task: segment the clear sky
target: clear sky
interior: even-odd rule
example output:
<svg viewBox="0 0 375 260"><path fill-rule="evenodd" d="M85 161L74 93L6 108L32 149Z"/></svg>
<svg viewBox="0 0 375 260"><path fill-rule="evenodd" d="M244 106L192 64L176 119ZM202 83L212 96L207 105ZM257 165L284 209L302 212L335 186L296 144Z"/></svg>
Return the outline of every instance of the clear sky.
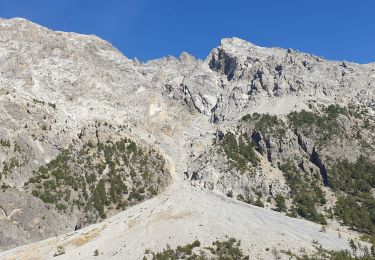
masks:
<svg viewBox="0 0 375 260"><path fill-rule="evenodd" d="M261 46L274 46L294 49L315 54L329 59L355 61L361 63L375 62L375 0L232 0L73 0L0 0L0 17L6 18L15 17L22 17L56 30L71 31L87 34L95 34L110 42L128 57L136 57L143 61L168 55L178 56L182 51L186 51L199 58L205 58L211 49L219 45L221 37L239 37Z"/></svg>

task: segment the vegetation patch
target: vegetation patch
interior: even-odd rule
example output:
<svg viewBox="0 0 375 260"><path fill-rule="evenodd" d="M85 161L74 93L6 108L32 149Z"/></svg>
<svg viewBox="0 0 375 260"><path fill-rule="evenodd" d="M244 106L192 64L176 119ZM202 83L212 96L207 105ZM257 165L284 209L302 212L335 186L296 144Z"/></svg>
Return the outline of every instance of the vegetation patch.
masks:
<svg viewBox="0 0 375 260"><path fill-rule="evenodd" d="M242 194L238 194L236 199L246 203L260 207L264 207L264 204L261 199L263 195L261 191L254 189L253 190L256 196L256 197L255 201L254 198L250 196L243 196ZM230 194L227 194L228 197L231 197Z"/></svg>
<svg viewBox="0 0 375 260"><path fill-rule="evenodd" d="M238 140L234 134L229 132L225 135L223 139L219 144L219 145L223 150L229 161L230 166L240 171L244 171L249 169L249 165L252 166L257 166L259 161L259 160L255 153L253 144L246 137L240 136Z"/></svg>
<svg viewBox="0 0 375 260"><path fill-rule="evenodd" d="M21 149L17 142L11 142L7 140L3 139L0 139L0 153L3 149L4 153L9 155L8 158L3 161L0 165L2 168L0 171L0 181L4 175L5 176L6 176L10 174L16 169L21 166L25 165L27 162L26 156L21 153Z"/></svg>
<svg viewBox="0 0 375 260"><path fill-rule="evenodd" d="M285 199L281 194L277 194L275 198L276 206L276 210L280 212L286 212L287 210L287 205L286 207Z"/></svg>
<svg viewBox="0 0 375 260"><path fill-rule="evenodd" d="M375 187L375 163L362 156L360 156L356 162L352 163L346 160L336 162L329 171L329 186L335 191L341 193L335 206L334 211L336 216L346 225L350 226L354 229L368 234L375 235L375 201L372 192Z"/></svg>
<svg viewBox="0 0 375 260"><path fill-rule="evenodd" d="M340 116L349 116L348 109L337 105L330 105L322 109L322 112L312 112L303 110L298 112L295 111L288 114L289 126L301 131L307 136L313 137L317 142L318 145L321 146L328 140L332 139L334 136L343 137L345 132L342 126L338 120Z"/></svg>
<svg viewBox="0 0 375 260"><path fill-rule="evenodd" d="M323 192L317 183L319 183L318 180L311 179L310 177L298 170L295 166L290 163L288 163L281 166L280 169L284 174L287 183L291 190L290 194L293 201L294 206L290 210L290 216L296 216L298 215L308 220L322 224L326 224L326 221L323 215L316 210L316 205L321 205L326 203L325 196ZM280 198L279 199L279 205L280 209L284 208L285 209Z"/></svg>
<svg viewBox="0 0 375 260"><path fill-rule="evenodd" d="M286 124L280 119L275 115L263 114L253 113L252 115L248 114L242 117L242 121L245 122L253 124L254 128L254 132L255 131L261 132L264 135L275 135L280 138L281 138L286 135L285 134Z"/></svg>
<svg viewBox="0 0 375 260"><path fill-rule="evenodd" d="M89 142L81 148L70 147L62 151L54 160L38 169L25 185L32 194L45 202L54 206L58 211L72 211L74 206L84 213L90 222L95 221L97 217L105 218L107 211L124 209L129 205L135 204L153 196L167 185L169 176L164 169L164 160L156 151L143 149L130 139L125 138L116 141L111 140L95 145Z"/></svg>
<svg viewBox="0 0 375 260"><path fill-rule="evenodd" d="M160 260L183 259L195 260L218 259L224 260L227 259L239 259L237 260L246 259L250 259L249 256L245 256L240 246L241 243L234 238L230 238L223 241L216 241L212 243L212 246L202 248L200 240L195 240L193 243L182 246L178 246L176 249L172 249L169 245L161 252L156 253L146 250L145 254L144 259Z"/></svg>

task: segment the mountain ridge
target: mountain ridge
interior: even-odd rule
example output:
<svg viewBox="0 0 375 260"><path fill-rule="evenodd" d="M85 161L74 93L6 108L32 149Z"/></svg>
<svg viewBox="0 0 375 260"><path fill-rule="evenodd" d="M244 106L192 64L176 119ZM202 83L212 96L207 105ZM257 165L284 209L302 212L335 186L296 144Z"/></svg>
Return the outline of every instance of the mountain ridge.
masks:
<svg viewBox="0 0 375 260"><path fill-rule="evenodd" d="M89 259L98 248L100 257L142 259L146 249L161 250L166 246L161 241L175 246L198 239L208 245L216 239L231 235L243 241L243 250L260 258L270 258L273 252L265 249L289 250L300 255L301 248L312 254L315 249L313 239L329 249L348 249L348 239L354 239L365 245L370 245L359 241L360 233L347 227L329 216L320 200L312 201L313 206L328 222L327 226L306 221L285 216L289 214L299 218L304 213L292 211L294 207L303 207L294 193L307 192L318 198L321 190L328 206L334 206L337 198L321 174L323 168L330 172L335 165L330 158L344 158L356 163L359 154L371 154L374 144L373 128L375 71L371 66L345 62L331 62L312 55L284 49L259 47L237 38L226 39L201 62L185 52L179 58L167 57L142 63L127 58L109 43L96 37L48 30L22 19L0 20L0 101L1 141L0 150L2 195L0 205L11 205L0 212L0 225L4 230L0 237L1 250L5 250L31 242L36 242L0 254L5 259L27 256L47 259L54 255L59 245L66 251L60 258L78 257ZM306 179L306 187L295 187L289 183L286 164L289 159ZM285 198L288 212L274 213L277 194ZM122 230L115 239L109 238L118 228ZM65 235L81 225L87 227ZM132 245L124 251L120 250L124 244ZM256 203L268 209L261 209L251 205ZM328 147L319 146L323 139ZM148 155L156 161L141 158ZM62 194L72 194L67 200ZM29 201L29 205L22 205L21 201ZM310 218L317 223L317 215ZM341 133L335 127L345 129Z"/></svg>

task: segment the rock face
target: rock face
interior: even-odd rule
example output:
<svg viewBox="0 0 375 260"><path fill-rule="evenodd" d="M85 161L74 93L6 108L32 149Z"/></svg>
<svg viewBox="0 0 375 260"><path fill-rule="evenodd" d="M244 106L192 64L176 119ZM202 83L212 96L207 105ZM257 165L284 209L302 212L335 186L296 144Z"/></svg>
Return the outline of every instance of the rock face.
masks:
<svg viewBox="0 0 375 260"><path fill-rule="evenodd" d="M152 207L172 206L181 199L188 205L200 191L215 202L228 208L227 212L240 207L237 202L221 202L224 198L213 195L210 190L253 204L275 209L277 195L285 197L288 209L297 200L288 178L289 170L294 169L308 179L307 191L326 191L325 197L333 196L329 186L329 171L336 161L345 159L354 163L362 154L374 161L374 110L375 64L362 65L346 62L327 61L322 58L292 50L259 47L237 38L225 39L202 62L183 52L179 58L167 57L143 63L128 59L108 43L94 36L52 31L23 19L0 19L0 230L0 249L5 250L16 246L61 234L94 223L161 193L171 184L168 193L175 200L146 204ZM332 249L345 248L346 242L328 243ZM345 111L329 111L331 104L346 107ZM309 223L309 234L316 234L318 228ZM313 206L324 215L323 206L315 201ZM230 224L225 222L219 232L228 232ZM280 216L286 224L288 219L273 211L272 219ZM128 210L140 214L141 204ZM325 241L338 239L329 233L327 238L317 237ZM198 211L205 207L203 202L193 207ZM241 216L248 214L252 208L245 208ZM271 246L277 245L277 241L267 241ZM280 226L276 225L273 232L280 232ZM291 236L284 241L296 242ZM256 240L248 241L248 249ZM327 202L331 207L334 203L334 199ZM302 110L311 114L297 114ZM348 237L356 236L348 230Z"/></svg>

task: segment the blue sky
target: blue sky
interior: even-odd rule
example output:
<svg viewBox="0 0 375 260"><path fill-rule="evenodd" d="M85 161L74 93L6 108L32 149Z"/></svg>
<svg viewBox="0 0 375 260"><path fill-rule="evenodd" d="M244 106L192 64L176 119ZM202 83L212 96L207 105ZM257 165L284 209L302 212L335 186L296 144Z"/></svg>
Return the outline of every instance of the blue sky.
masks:
<svg viewBox="0 0 375 260"><path fill-rule="evenodd" d="M239 37L261 46L274 46L294 49L315 54L329 59L344 60L366 63L375 61L375 0L218 0L108 0L104 1L86 0L0 0L0 17L6 18L15 17L23 17L52 29L98 35L111 43L130 58L136 57L143 61L168 55L178 56L182 51L186 51L199 58L205 58L212 48L216 47L223 37Z"/></svg>

